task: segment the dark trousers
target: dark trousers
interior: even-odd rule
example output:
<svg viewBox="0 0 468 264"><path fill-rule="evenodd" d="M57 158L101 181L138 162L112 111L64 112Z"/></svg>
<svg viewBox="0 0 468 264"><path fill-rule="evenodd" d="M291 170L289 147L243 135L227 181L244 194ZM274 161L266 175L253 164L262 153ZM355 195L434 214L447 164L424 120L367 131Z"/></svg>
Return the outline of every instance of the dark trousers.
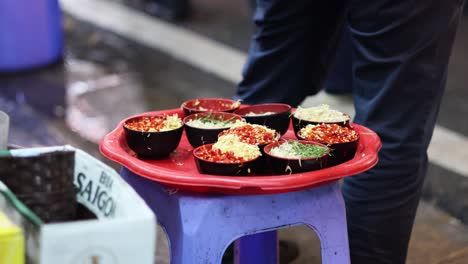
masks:
<svg viewBox="0 0 468 264"><path fill-rule="evenodd" d="M352 92L352 47L351 36L348 25L345 25L336 51L336 56L335 61L331 69L328 73L326 80L323 87L327 93L334 94L348 94Z"/></svg>
<svg viewBox="0 0 468 264"><path fill-rule="evenodd" d="M321 88L331 66L343 25L347 26L351 34L352 58L352 87L356 113L354 121L370 128L378 133L383 143L379 156L379 163L370 171L344 179L343 192L347 209L349 237L352 263L404 263L412 227L427 167L427 149L434 127L446 79L448 62L458 23L462 12L463 0L357 0L343 1L337 0L323 1L301 0L258 0L254 21L258 29L253 37L247 63L243 72L243 79L238 87L236 97L247 103L282 102L297 106L306 96L314 94Z"/></svg>

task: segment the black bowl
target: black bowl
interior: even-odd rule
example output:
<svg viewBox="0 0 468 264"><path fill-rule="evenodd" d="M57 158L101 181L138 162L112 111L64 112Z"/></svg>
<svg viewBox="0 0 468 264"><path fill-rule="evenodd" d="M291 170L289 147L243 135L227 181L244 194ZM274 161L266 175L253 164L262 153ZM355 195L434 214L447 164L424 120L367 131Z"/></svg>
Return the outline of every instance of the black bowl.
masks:
<svg viewBox="0 0 468 264"><path fill-rule="evenodd" d="M206 113L198 113L187 116L183 120L187 138L190 144L195 148L202 145L216 142L218 137L219 133L229 128L230 127L216 128L204 128L196 127L187 123L192 120L207 118L217 120L221 120L225 121L227 120L231 120L235 123L235 120L242 120L242 117L231 113L223 112L216 112L210 113L204 112Z"/></svg>
<svg viewBox="0 0 468 264"><path fill-rule="evenodd" d="M185 116L196 113L207 112L233 112L239 108L240 104L239 102L230 99L220 98L199 98L188 100L182 103L181 108L183 109Z"/></svg>
<svg viewBox="0 0 468 264"><path fill-rule="evenodd" d="M207 174L221 175L230 176L248 176L253 174L257 171L258 165L258 161L261 156L251 160L243 162L235 163L226 163L209 161L202 158L199 154L201 151L208 150L212 148L213 144L207 144L198 147L193 150L193 154L197 168L200 173Z"/></svg>
<svg viewBox="0 0 468 264"><path fill-rule="evenodd" d="M293 128L296 135L301 129L310 124L314 125L325 124L336 124L345 127L350 127L350 121L351 117L347 114L343 114L348 117L348 119L344 121L332 122L328 122L312 121L303 119L296 117L294 114L291 116Z"/></svg>
<svg viewBox="0 0 468 264"><path fill-rule="evenodd" d="M267 173L268 171L267 159L266 158L264 152L264 147L269 144L275 142L277 142L281 137L280 133L279 133L276 131L274 131L273 141L272 139L272 141L260 144L254 144L258 146L261 152L262 156L259 158L258 163L258 167L257 172L262 173Z"/></svg>
<svg viewBox="0 0 468 264"><path fill-rule="evenodd" d="M265 154L268 158L273 174L287 174L298 173L316 170L328 167L327 166L327 163L329 156L330 151L327 146L324 145L317 142L301 140L283 140L266 145L264 149ZM304 158L300 159L290 158L278 156L271 154L271 149L276 147L287 142L288 141L294 141L299 142L303 144L308 144L315 145L327 148L327 152L323 155L318 157Z"/></svg>
<svg viewBox="0 0 468 264"><path fill-rule="evenodd" d="M319 142L329 147L331 151L327 163L327 167L329 167L337 165L350 160L354 158L356 151L358 146L359 138L358 139L353 141L341 143L328 144L327 142ZM303 137L300 132L295 135L300 139L303 140L307 140L307 139Z"/></svg>
<svg viewBox="0 0 468 264"><path fill-rule="evenodd" d="M274 103L269 103L265 104L259 104L246 107L237 110L233 113L240 115L249 123L263 125L269 128L274 129L282 135L286 133L288 129L290 121L291 106L286 104ZM264 113L271 113L265 115Z"/></svg>
<svg viewBox="0 0 468 264"><path fill-rule="evenodd" d="M123 127L127 143L127 144L137 155L140 159L159 159L167 157L172 151L176 149L181 139L183 129L183 125L173 130L157 132L148 132L135 130L131 129L126 126L128 122L137 120L147 116L139 116L130 118L124 121ZM157 117L164 118L163 116L157 115L152 115Z"/></svg>
<svg viewBox="0 0 468 264"><path fill-rule="evenodd" d="M332 144L328 146L331 150L331 155L328 162L327 166L329 167L337 165L345 162L350 160L354 158L358 145L359 140L355 140L357 141L351 141L351 142Z"/></svg>

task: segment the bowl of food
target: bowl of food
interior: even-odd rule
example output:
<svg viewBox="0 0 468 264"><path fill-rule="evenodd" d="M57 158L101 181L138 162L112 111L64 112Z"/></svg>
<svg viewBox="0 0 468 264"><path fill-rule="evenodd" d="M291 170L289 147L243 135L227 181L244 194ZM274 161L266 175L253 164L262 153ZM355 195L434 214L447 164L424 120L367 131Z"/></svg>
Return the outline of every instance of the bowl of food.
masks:
<svg viewBox="0 0 468 264"><path fill-rule="evenodd" d="M261 156L261 153L258 146L242 142L241 142L239 138L233 135L228 135L222 138L221 138L215 143L203 145L198 147L193 150L193 154L197 168L200 173L207 174L233 176L245 176L252 175L258 169L258 161Z"/></svg>
<svg viewBox="0 0 468 264"><path fill-rule="evenodd" d="M240 101L235 101L230 99L222 98L199 98L195 99L188 100L182 103L181 108L183 109L185 116L196 113L205 112L233 112L240 107Z"/></svg>
<svg viewBox="0 0 468 264"><path fill-rule="evenodd" d="M262 125L254 124L250 124L245 122L241 122L237 121L235 125L229 129L222 132L218 135L218 140L228 135L233 135L238 137L241 142L258 146L263 156L258 160L258 166L257 173L268 173L268 165L266 157L264 155L264 148L267 144L278 141L281 136L278 132L273 129L268 128Z"/></svg>
<svg viewBox="0 0 468 264"><path fill-rule="evenodd" d="M319 142L328 146L331 150L331 154L328 160L328 166L333 166L349 160L353 158L357 150L359 138L359 133L354 130L351 126L345 127L335 124L321 124L319 125L308 125L300 130L296 136L300 139Z"/></svg>
<svg viewBox="0 0 468 264"><path fill-rule="evenodd" d="M172 115L145 115L127 118L123 123L124 132L128 147L135 152L138 157L142 159L158 159L166 157L175 149L176 149L181 139L183 129L183 125L182 121L177 114Z"/></svg>
<svg viewBox="0 0 468 264"><path fill-rule="evenodd" d="M195 148L202 145L216 142L218 137L219 133L230 128L235 124L236 120L243 121L242 117L235 114L224 112L206 112L202 113L198 113L187 116L183 120L187 138L190 144Z"/></svg>
<svg viewBox="0 0 468 264"><path fill-rule="evenodd" d="M263 125L267 127L275 130L282 135L284 135L288 129L290 121L291 106L286 104L274 103L267 103L265 104L261 104L253 105L241 108L235 111L234 113L243 117L248 123L255 124Z"/></svg>
<svg viewBox="0 0 468 264"><path fill-rule="evenodd" d="M294 131L297 136L299 130L310 124L314 125L321 124L336 124L342 126L349 126L350 119L351 119L349 115L334 109L331 109L329 105L323 104L318 106L305 108L298 107L291 117Z"/></svg>
<svg viewBox="0 0 468 264"><path fill-rule="evenodd" d="M222 137L226 135L233 135L238 136L241 142L242 142L259 146L261 151L263 151L263 147L270 143L274 142L279 140L281 136L278 132L265 126L256 124L251 124L244 122L236 121L236 123L230 128L221 132L218 136L218 141Z"/></svg>
<svg viewBox="0 0 468 264"><path fill-rule="evenodd" d="M290 139L288 140L280 140L280 141L268 144L264 149L265 154L269 160L274 174L290 174L311 171L321 169L326 167L328 156L329 158L330 150L327 146L317 142L301 140Z"/></svg>

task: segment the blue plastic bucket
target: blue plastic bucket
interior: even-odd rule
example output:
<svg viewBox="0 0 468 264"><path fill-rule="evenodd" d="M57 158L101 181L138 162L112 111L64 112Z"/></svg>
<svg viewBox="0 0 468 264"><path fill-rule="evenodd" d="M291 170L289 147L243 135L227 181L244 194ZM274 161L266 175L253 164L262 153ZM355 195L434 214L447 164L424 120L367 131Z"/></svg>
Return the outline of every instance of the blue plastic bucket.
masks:
<svg viewBox="0 0 468 264"><path fill-rule="evenodd" d="M26 70L53 63L62 57L63 45L63 41L61 19L61 12L57 0L0 0L0 72L13 72Z"/></svg>

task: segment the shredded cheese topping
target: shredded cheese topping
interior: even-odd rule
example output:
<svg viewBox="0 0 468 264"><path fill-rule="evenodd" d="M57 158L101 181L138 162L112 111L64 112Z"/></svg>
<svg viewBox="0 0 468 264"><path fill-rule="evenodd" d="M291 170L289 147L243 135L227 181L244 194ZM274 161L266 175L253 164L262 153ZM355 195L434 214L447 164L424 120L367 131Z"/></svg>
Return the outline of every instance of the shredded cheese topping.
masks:
<svg viewBox="0 0 468 264"><path fill-rule="evenodd" d="M212 147L212 149L217 149L224 153L228 152L232 152L235 156L239 158L243 158L249 160L250 160L262 155L261 154L259 147L255 145L245 143L240 141L240 138L236 136L231 134L227 134L218 138L218 140Z"/></svg>
<svg viewBox="0 0 468 264"><path fill-rule="evenodd" d="M259 145L266 144L278 140L277 135L275 130L267 128L266 126L255 124L246 123L245 121L236 120L236 122L231 128L220 133L219 136L227 135L228 134L232 134L238 136L242 142L250 144Z"/></svg>
<svg viewBox="0 0 468 264"><path fill-rule="evenodd" d="M339 111L330 108L330 106L326 104L322 104L315 107L303 108L299 106L295 112L294 115L296 118L315 122L344 122L348 120L349 116Z"/></svg>
<svg viewBox="0 0 468 264"><path fill-rule="evenodd" d="M173 115L168 115L166 116L164 122L163 121L164 125L159 131L167 131L176 129L182 126L183 125L182 120L177 116L179 115L175 114ZM153 132L155 131L151 131L149 132Z"/></svg>
<svg viewBox="0 0 468 264"><path fill-rule="evenodd" d="M276 114L275 112L267 112L257 113L253 112L249 112L244 116L264 116Z"/></svg>

